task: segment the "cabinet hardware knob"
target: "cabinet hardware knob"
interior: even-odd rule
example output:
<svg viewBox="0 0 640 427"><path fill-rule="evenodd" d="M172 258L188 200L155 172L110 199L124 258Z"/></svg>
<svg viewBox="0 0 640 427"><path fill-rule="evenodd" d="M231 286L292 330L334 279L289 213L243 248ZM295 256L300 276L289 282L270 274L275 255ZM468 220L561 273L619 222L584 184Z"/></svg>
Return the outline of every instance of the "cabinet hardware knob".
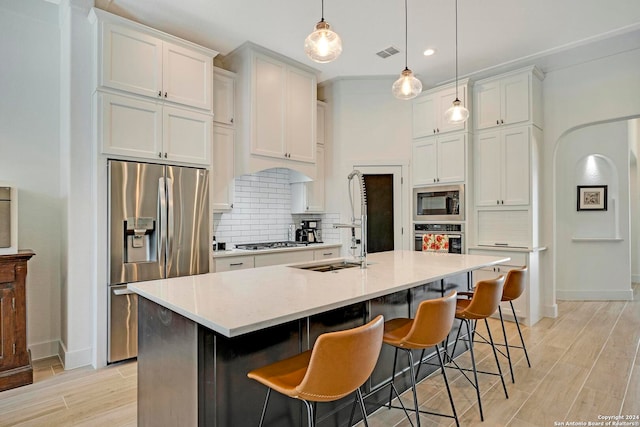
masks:
<svg viewBox="0 0 640 427"><path fill-rule="evenodd" d="M230 120L230 123L234 123L234 119L232 117Z"/></svg>
<svg viewBox="0 0 640 427"><path fill-rule="evenodd" d="M439 128L437 128L437 132L439 133Z"/></svg>
<svg viewBox="0 0 640 427"><path fill-rule="evenodd" d="M500 120L501 124L504 124L504 120L502 119Z"/></svg>
<svg viewBox="0 0 640 427"><path fill-rule="evenodd" d="M500 204L500 201L499 200L495 201L498 203L496 204Z"/></svg>
<svg viewBox="0 0 640 427"><path fill-rule="evenodd" d="M167 158L167 154L165 151L164 156L165 160Z"/></svg>
<svg viewBox="0 0 640 427"><path fill-rule="evenodd" d="M160 158L162 157L162 153L160 151L158 154L159 159Z"/></svg>
<svg viewBox="0 0 640 427"><path fill-rule="evenodd" d="M164 98L167 98L167 92L164 93Z"/></svg>
<svg viewBox="0 0 640 427"><path fill-rule="evenodd" d="M440 180L441 179L437 178L437 182L440 182Z"/></svg>
<svg viewBox="0 0 640 427"><path fill-rule="evenodd" d="M433 182L435 183L436 182L436 178L433 178Z"/></svg>
<svg viewBox="0 0 640 427"><path fill-rule="evenodd" d="M501 200L501 204L504 204L504 200Z"/></svg>
<svg viewBox="0 0 640 427"><path fill-rule="evenodd" d="M158 97L161 97L162 96L162 92L160 90L158 93Z"/></svg>
<svg viewBox="0 0 640 427"><path fill-rule="evenodd" d="M500 124L498 119L497 121L496 119L496 124L499 125Z"/></svg>
<svg viewBox="0 0 640 427"><path fill-rule="evenodd" d="M433 129L433 133L435 134L436 133L436 129Z"/></svg>

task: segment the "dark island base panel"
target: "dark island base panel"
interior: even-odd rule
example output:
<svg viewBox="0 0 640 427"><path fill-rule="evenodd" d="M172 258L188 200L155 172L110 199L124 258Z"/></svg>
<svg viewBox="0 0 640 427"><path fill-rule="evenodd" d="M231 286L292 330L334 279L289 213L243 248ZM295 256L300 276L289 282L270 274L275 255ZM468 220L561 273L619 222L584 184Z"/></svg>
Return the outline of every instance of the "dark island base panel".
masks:
<svg viewBox="0 0 640 427"><path fill-rule="evenodd" d="M192 425L222 427L258 426L267 388L245 376L250 370L294 355L311 347L321 333L360 326L381 313L387 320L396 317L413 317L417 306L422 300L440 297L442 288L438 282L291 322L231 339L222 336L144 298L139 299L138 426L177 425ZM306 425L306 411L302 403L273 392L271 396L265 422L269 427L295 427ZM349 396L336 402L317 404L317 426L347 426L354 396ZM383 346L379 361L370 379L362 390L367 393L389 380L393 364L394 350L387 346ZM366 399L367 413L373 413L389 397L389 388L385 387ZM407 357L403 355L398 361L405 373L395 379L399 391L410 387ZM446 280L445 289L467 290L467 275L463 274ZM425 365L421 370L420 380L430 374L436 368ZM358 407L354 421L362 419ZM415 360L420 356L416 351Z"/></svg>

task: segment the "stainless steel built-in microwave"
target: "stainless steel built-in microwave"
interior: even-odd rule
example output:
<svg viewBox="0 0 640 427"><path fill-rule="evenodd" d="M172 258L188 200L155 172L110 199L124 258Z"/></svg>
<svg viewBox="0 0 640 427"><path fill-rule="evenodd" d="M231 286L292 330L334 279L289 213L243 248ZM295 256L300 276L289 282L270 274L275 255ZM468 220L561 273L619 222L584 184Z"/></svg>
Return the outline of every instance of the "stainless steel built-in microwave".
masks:
<svg viewBox="0 0 640 427"><path fill-rule="evenodd" d="M448 186L440 186L418 187L414 188L413 193L413 221L429 221L464 220L464 185L450 185Z"/></svg>

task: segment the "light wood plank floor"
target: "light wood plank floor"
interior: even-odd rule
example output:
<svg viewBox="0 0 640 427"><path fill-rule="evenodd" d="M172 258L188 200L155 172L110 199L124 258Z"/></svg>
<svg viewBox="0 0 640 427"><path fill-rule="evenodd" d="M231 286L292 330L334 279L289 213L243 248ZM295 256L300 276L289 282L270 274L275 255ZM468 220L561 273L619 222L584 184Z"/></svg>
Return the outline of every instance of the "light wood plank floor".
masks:
<svg viewBox="0 0 640 427"><path fill-rule="evenodd" d="M509 399L505 399L498 377L480 375L485 421L480 423L474 388L454 370L448 370L452 391L462 426L510 426L514 427L555 426L562 422L580 421L585 423L599 421L599 416L617 415L640 416L640 285L634 284L634 302L581 302L559 301L559 318L542 320L530 328L522 327L533 367L527 367L522 351L514 350L515 385L506 374ZM65 372L56 357L34 362L34 384L0 393L0 426L136 426L136 362L126 363L97 370L88 367ZM419 385L420 404L424 409L446 412L451 410L440 374L428 378ZM401 411L382 408L368 419L371 427L405 427L411 425ZM493 370L495 364L489 346L477 344L479 369ZM423 425L454 426L453 420L423 415L421 419ZM510 323L508 333L511 342L517 342L517 332L514 325ZM493 336L499 336L499 322L491 321ZM469 363L468 354L457 359L462 364ZM402 400L409 404L412 398L405 393ZM508 373L508 366L504 360L501 368Z"/></svg>

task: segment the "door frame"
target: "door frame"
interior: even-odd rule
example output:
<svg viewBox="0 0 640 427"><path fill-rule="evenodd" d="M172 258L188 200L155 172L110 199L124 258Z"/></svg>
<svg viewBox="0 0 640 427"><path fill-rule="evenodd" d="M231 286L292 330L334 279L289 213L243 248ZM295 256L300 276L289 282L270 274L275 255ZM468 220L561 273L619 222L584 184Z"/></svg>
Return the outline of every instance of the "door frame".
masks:
<svg viewBox="0 0 640 427"><path fill-rule="evenodd" d="M412 231L409 227L409 200L408 163L401 163L362 161L364 162L354 162L353 168L361 171L363 175L370 174L393 174L394 202L393 200L394 220L394 246L395 250L412 250Z"/></svg>

